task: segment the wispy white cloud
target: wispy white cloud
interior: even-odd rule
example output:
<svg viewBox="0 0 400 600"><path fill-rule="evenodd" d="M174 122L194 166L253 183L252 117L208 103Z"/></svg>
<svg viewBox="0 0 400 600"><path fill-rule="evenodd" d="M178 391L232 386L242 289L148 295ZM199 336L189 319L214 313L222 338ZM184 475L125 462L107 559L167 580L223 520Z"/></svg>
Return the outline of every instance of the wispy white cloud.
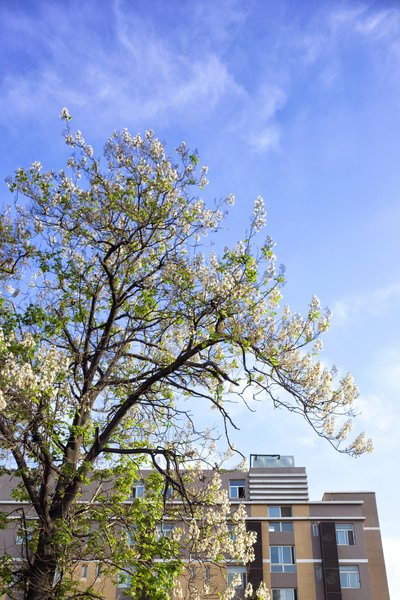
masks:
<svg viewBox="0 0 400 600"><path fill-rule="evenodd" d="M226 0L210 7L209 2L197 2L194 11L185 11L185 24L171 32L155 20L151 12L140 12L135 5L119 0L109 4L107 14L98 12L95 4L90 2L81 5L72 1L47 7L39 2L37 12L29 15L23 11L14 14L3 7L3 20L8 22L8 37L13 50L22 51L18 42L23 36L26 53L31 56L31 69L3 70L0 97L2 108L0 121L6 125L17 119L56 114L65 104L87 124L92 122L107 129L118 123L128 124L132 119L141 126L152 126L155 120L167 122L172 118L187 119L188 123L209 119L217 109L220 126L233 131L255 151L264 152L279 147L281 133L277 117L286 100L286 93L282 86L264 79L250 91L233 74L226 51L232 34L244 24L248 14L239 0Z"/></svg>
<svg viewBox="0 0 400 600"><path fill-rule="evenodd" d="M376 42L384 43L391 54L397 57L400 57L400 9L397 7L382 7L378 4L372 7L367 4L360 4L353 6L338 10L334 10L330 20L333 32L338 33L345 31L353 33L371 41Z"/></svg>
<svg viewBox="0 0 400 600"><path fill-rule="evenodd" d="M377 38L381 38L400 34L400 9L395 7L391 8L381 7L377 4L373 7L365 3L358 3L360 4L333 10L330 17L330 23L333 31L337 31L349 28L360 34Z"/></svg>
<svg viewBox="0 0 400 600"><path fill-rule="evenodd" d="M364 15L354 21L355 30L363 35L372 36L378 39L396 36L400 35L400 9L396 8L390 9L383 9L372 14Z"/></svg>
<svg viewBox="0 0 400 600"><path fill-rule="evenodd" d="M393 46L399 38L399 9L369 11L363 3L346 10L327 10L301 28L295 22L287 27L285 39L276 44L268 39L272 31L267 32L258 59L257 80L249 82L230 61L230 45L235 36L242 36L248 19L255 21L255 4L244 5L240 0L226 0L216 3L198 0L190 11L178 3L179 18L184 19L178 27L171 18L171 28L160 21L162 13L141 10L140 5L122 0L114 0L101 12L95 2L80 3L72 0L66 3L37 2L36 11L1 9L3 23L7 21L7 33L2 42L8 48L26 55L29 67L4 71L0 94L1 109L0 122L7 124L18 118L54 113L64 104L84 113L85 121L101 122L105 130L117 122L127 124L133 119L140 125L152 126L155 119L166 122L177 117L193 124L215 115L219 125L234 134L256 152L281 151L285 137L281 111L291 104L298 79L312 66L316 68L316 78L324 88L332 86L341 72L336 53L345 31L379 40L389 39ZM250 42L245 52L253 48Z"/></svg>
<svg viewBox="0 0 400 600"><path fill-rule="evenodd" d="M352 319L357 317L357 315L371 315L378 316L384 314L388 309L391 303L400 297L400 283L394 282L395 283L373 290L367 290L363 292L348 295L335 302L332 308L334 326L342 325Z"/></svg>
<svg viewBox="0 0 400 600"><path fill-rule="evenodd" d="M258 152L264 152L270 150L278 150L281 137L281 130L278 119L279 112L285 105L287 98L286 92L280 86L263 84L252 96L246 93L243 102L241 114L234 127L253 149Z"/></svg>
<svg viewBox="0 0 400 600"><path fill-rule="evenodd" d="M32 47L32 57L43 55L30 71L10 72L4 77L0 97L3 121L7 122L12 117L31 116L68 103L72 108L86 108L90 114L95 106L96 118L108 121L110 116L122 118L139 115L142 120L150 120L157 116L166 116L172 111L182 111L189 115L194 115L204 112L209 113L226 93L237 94L238 87L221 58L211 50L197 55L183 52L184 41L175 40L157 34L148 19L133 10L125 11L123 6L116 2L110 17L109 37L105 39L95 32L78 23L82 20L87 25L90 21L90 13L79 14L75 20L69 18L68 9L58 5L58 11L48 10L45 19L35 18L10 19L9 26L17 40L23 32L27 47Z"/></svg>

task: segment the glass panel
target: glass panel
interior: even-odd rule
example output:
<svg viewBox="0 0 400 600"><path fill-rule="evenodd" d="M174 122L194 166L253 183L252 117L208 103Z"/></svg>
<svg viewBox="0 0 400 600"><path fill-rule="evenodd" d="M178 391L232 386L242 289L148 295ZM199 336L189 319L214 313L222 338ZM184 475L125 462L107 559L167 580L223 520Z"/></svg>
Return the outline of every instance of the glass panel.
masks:
<svg viewBox="0 0 400 600"><path fill-rule="evenodd" d="M118 583L118 587L123 589L127 589L130 587L131 583L131 578L129 574L122 572L120 572L119 577Z"/></svg>
<svg viewBox="0 0 400 600"><path fill-rule="evenodd" d="M133 498L138 498L143 497L144 493L144 488L143 484L135 484L132 490L132 494Z"/></svg>
<svg viewBox="0 0 400 600"><path fill-rule="evenodd" d="M346 536L344 531L337 530L336 533L336 540L338 545L346 545Z"/></svg>
<svg viewBox="0 0 400 600"><path fill-rule="evenodd" d="M293 556L292 547L287 546L283 546L285 547L282 547L283 552L282 553L283 558L282 562L286 564L290 564L293 563Z"/></svg>
<svg viewBox="0 0 400 600"><path fill-rule="evenodd" d="M271 572L274 573L282 573L283 571L283 566L280 564L272 564L271 567Z"/></svg>
<svg viewBox="0 0 400 600"><path fill-rule="evenodd" d="M269 531L280 532L293 532L293 524L290 522L270 522L269 525Z"/></svg>
<svg viewBox="0 0 400 600"><path fill-rule="evenodd" d="M232 541L236 541L237 537L236 533L235 532L235 525L233 524L228 524L228 531L229 537L231 540Z"/></svg>
<svg viewBox="0 0 400 600"><path fill-rule="evenodd" d="M347 588L349 587L348 582L348 577L347 573L341 572L340 573L340 584L342 588Z"/></svg>
<svg viewBox="0 0 400 600"><path fill-rule="evenodd" d="M336 539L338 545L354 545L355 541L354 537L353 524L336 524L335 529L336 527Z"/></svg>
<svg viewBox="0 0 400 600"><path fill-rule="evenodd" d="M280 563L279 548L278 546L271 546L270 552L271 554L271 563Z"/></svg>
<svg viewBox="0 0 400 600"><path fill-rule="evenodd" d="M258 468L263 468L267 467L270 468L293 467L295 466L294 456L271 455L257 454L250 454L250 463L251 467Z"/></svg>
<svg viewBox="0 0 400 600"><path fill-rule="evenodd" d="M286 565L288 564L284 565L284 569L283 569L285 573L295 573L296 571L296 566L294 564Z"/></svg>
<svg viewBox="0 0 400 600"><path fill-rule="evenodd" d="M134 539L134 533L129 531L128 531L126 535L127 535L127 541L129 546L133 546L135 542Z"/></svg>
<svg viewBox="0 0 400 600"><path fill-rule="evenodd" d="M175 527L171 524L163 524L162 527L162 532L163 536L167 537L171 537L173 531L173 527Z"/></svg>
<svg viewBox="0 0 400 600"><path fill-rule="evenodd" d="M229 494L231 498L244 498L245 496L245 480L230 480L229 485Z"/></svg>
<svg viewBox="0 0 400 600"><path fill-rule="evenodd" d="M268 509L268 515L271 517L279 517L281 516L280 511L280 507L278 506L269 506Z"/></svg>
<svg viewBox="0 0 400 600"><path fill-rule="evenodd" d="M295 600L295 590L292 588L283 588L281 589L273 589L272 592L272 600Z"/></svg>
<svg viewBox="0 0 400 600"><path fill-rule="evenodd" d="M271 572L285 572L292 573L296 572L296 568L294 560L294 548L291 546L270 546L271 568Z"/></svg>
<svg viewBox="0 0 400 600"><path fill-rule="evenodd" d="M342 588L351 588L356 589L360 588L360 583L358 566L347 566L343 567L339 567L340 573L340 582Z"/></svg>
<svg viewBox="0 0 400 600"><path fill-rule="evenodd" d="M240 576L240 582L234 587L237 589L241 589L245 587L246 583L246 567L238 566L227 567L227 582L229 586L235 579L237 580Z"/></svg>

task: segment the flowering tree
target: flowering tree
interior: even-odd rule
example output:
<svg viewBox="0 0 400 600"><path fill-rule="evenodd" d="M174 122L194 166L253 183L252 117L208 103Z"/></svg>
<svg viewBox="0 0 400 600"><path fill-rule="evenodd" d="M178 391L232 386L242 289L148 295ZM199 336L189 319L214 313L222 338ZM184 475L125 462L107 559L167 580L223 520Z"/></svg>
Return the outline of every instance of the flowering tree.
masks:
<svg viewBox="0 0 400 600"><path fill-rule="evenodd" d="M16 210L4 213L1 220L0 283L3 287L0 306L0 441L5 465L16 469L21 481L20 494L31 502L38 521L28 561L22 564L19 576L27 600L60 598L69 585L68 564L84 537L78 531L92 507L89 501L86 515L78 501L87 486L102 481L108 463L130 483L141 467L149 465L161 475L164 501L170 488L190 506L195 504L181 473L199 458L199 442L205 435L197 430L191 414L191 403L216 408L226 428L232 422L224 399L233 388L241 397L249 390L304 416L314 430L340 450L356 456L370 448L363 434L346 446L341 445L350 427L357 390L349 374L332 386L335 373L319 363L320 335L328 329L329 317L314 297L304 318L279 307L284 276L276 267L271 238L254 249L255 239L265 223L264 201L257 197L247 237L219 254L201 252L203 236L218 231L223 215L219 208L209 209L197 194L207 184L205 167L197 174L198 157L181 144L173 160L151 131L132 137L127 130L114 134L105 146L105 165L101 165L80 133L71 133L69 112L64 108L65 138L72 151L67 170L43 172L40 163L18 170L8 185L17 198ZM116 520L124 518L121 505L111 500ZM100 503L96 505L96 520L103 522ZM289 393L279 398L279 389Z"/></svg>

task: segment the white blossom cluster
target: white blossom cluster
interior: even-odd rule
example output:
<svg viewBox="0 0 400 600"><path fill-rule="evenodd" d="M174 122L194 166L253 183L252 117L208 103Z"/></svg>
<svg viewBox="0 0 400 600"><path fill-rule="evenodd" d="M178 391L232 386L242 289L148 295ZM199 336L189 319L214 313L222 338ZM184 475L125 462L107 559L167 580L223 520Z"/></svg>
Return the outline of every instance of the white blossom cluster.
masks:
<svg viewBox="0 0 400 600"><path fill-rule="evenodd" d="M5 410L8 404L12 405L15 402L31 402L40 397L44 397L50 400L54 397L57 391L56 382L65 378L68 363L64 355L53 347L47 349L39 347L32 336L27 334L18 339L14 334L6 334L0 327L0 361L1 365L0 380L0 409Z"/></svg>
<svg viewBox="0 0 400 600"><path fill-rule="evenodd" d="M211 561L220 562L222 556L227 556L237 561L249 562L254 559L253 545L255 541L255 532L246 532L245 521L246 515L244 506L240 506L233 514L226 492L222 491L215 500L215 505L204 508L200 517L192 520L189 531L193 546L193 550L197 553L208 557ZM228 527L229 520L235 526L235 536L231 536Z"/></svg>
<svg viewBox="0 0 400 600"><path fill-rule="evenodd" d="M266 223L266 214L264 201L262 197L258 196L254 203L253 215L254 213L254 228L256 232L262 229Z"/></svg>
<svg viewBox="0 0 400 600"><path fill-rule="evenodd" d="M183 538L184 547L189 551L189 556L193 558L193 565L210 564L224 568L229 561L241 564L246 564L254 559L254 552L253 547L256 536L255 532L246 532L246 511L243 504L234 510L230 504L227 492L221 489L221 479L218 472L214 472L212 477L199 485L199 476L204 479L199 462L191 474L191 483L197 482L195 493L196 501L196 507L194 516L188 523L188 529ZM184 577L187 589L183 590L181 582L177 581L174 591L174 598L190 598L190 600L204 600L215 597L215 588L207 581L201 581L191 582L191 576L190 562L185 570ZM232 582L222 594L221 598L233 598L235 593L235 582Z"/></svg>

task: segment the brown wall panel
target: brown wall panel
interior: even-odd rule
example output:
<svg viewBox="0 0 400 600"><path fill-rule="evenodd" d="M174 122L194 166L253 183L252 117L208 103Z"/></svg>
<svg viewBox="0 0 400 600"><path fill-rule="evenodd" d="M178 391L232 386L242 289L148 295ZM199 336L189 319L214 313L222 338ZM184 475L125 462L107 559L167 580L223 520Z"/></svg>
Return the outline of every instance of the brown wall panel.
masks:
<svg viewBox="0 0 400 600"><path fill-rule="evenodd" d="M342 600L339 571L338 555L336 539L335 523L328 521L322 521L319 526L320 536L323 575L326 600Z"/></svg>
<svg viewBox="0 0 400 600"><path fill-rule="evenodd" d="M263 564L262 541L262 529L260 521L250 521L246 523L246 528L248 531L252 531L256 532L257 538L254 547L255 560L249 564L248 571L248 580L252 585L254 589L258 588L263 579Z"/></svg>

